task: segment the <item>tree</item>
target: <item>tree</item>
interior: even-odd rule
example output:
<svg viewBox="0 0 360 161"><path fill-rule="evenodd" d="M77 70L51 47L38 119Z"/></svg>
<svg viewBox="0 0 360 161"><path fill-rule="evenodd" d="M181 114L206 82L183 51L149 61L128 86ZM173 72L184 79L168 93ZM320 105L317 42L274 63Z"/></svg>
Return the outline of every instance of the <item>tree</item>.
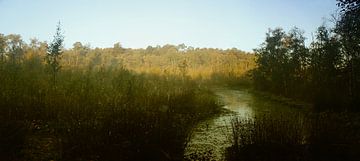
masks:
<svg viewBox="0 0 360 161"><path fill-rule="evenodd" d="M55 32L54 38L48 47L47 51L47 55L46 57L47 63L50 67L52 76L53 76L53 81L55 87L56 85L56 75L58 71L59 71L61 67L59 63L59 60L61 55L63 51L62 51L64 39L63 33L62 35L61 30L61 26L60 22L59 22L56 29L56 34Z"/></svg>
<svg viewBox="0 0 360 161"><path fill-rule="evenodd" d="M75 54L79 54L83 56L90 51L90 45L86 44L88 45L84 45L80 42L75 42L73 45L73 52L74 50Z"/></svg>
<svg viewBox="0 0 360 161"><path fill-rule="evenodd" d="M177 50L182 52L186 51L187 47L184 43L177 45Z"/></svg>
<svg viewBox="0 0 360 161"><path fill-rule="evenodd" d="M308 50L305 45L305 38L302 31L296 27L289 31L291 32L285 33L281 28L277 28L273 30L270 29L266 36L265 42L261 46L260 48L254 50L257 57L257 62L258 66L253 73L253 77L255 82L255 86L261 89L265 90L269 90L276 93L287 96L291 96L303 92L303 89L306 84L306 78L307 76L306 71L309 64L309 59Z"/></svg>
<svg viewBox="0 0 360 161"><path fill-rule="evenodd" d="M10 59L13 64L14 64L18 61L19 61L23 54L23 47L24 43L20 35L15 34L11 34L6 36L7 42L7 52Z"/></svg>
<svg viewBox="0 0 360 161"><path fill-rule="evenodd" d="M340 35L340 41L341 41L346 58L346 70L348 77L348 94L352 102L356 101L360 102L360 43L360 0L338 0L338 5L340 9L340 19L337 23L335 31Z"/></svg>
<svg viewBox="0 0 360 161"><path fill-rule="evenodd" d="M118 42L114 44L113 51L115 53L120 53L120 54L124 53L125 49L124 51L124 48L122 48L121 44Z"/></svg>
<svg viewBox="0 0 360 161"><path fill-rule="evenodd" d="M78 51L82 49L83 47L82 43L80 42L75 42L73 45L73 50Z"/></svg>
<svg viewBox="0 0 360 161"><path fill-rule="evenodd" d="M341 46L338 39L336 35L323 25L317 29L315 41L311 43L310 54L310 65L309 70L310 74L311 88L313 90L314 98L314 103L322 106L328 106L343 103L343 100L341 100L344 96L344 92L342 91L344 87L341 82L341 73L342 61Z"/></svg>
<svg viewBox="0 0 360 161"><path fill-rule="evenodd" d="M308 66L309 64L309 58L308 51L305 45L305 37L303 36L304 32L301 30L295 27L288 33L286 45L287 45L289 57L290 58L291 70L293 70L295 77L304 77L304 73L303 73Z"/></svg>
<svg viewBox="0 0 360 161"><path fill-rule="evenodd" d="M39 57L40 55L39 50L40 44L39 40L36 38L30 38L30 44L26 45L26 52L25 59L31 59L35 60L33 58L37 57L37 60L41 60L39 58L41 57Z"/></svg>
<svg viewBox="0 0 360 161"><path fill-rule="evenodd" d="M304 32L296 27L292 28L285 37L283 41L284 44L286 49L286 53L287 63L285 63L283 67L283 71L289 76L283 78L287 79L286 80L287 86L286 90L291 90L289 91L285 91L287 95L288 94L294 95L299 94L297 95L302 94L306 85L307 75L306 71L309 64L309 54L308 50L305 45L305 37L303 36Z"/></svg>
<svg viewBox="0 0 360 161"><path fill-rule="evenodd" d="M75 42L73 45L72 51L74 52L75 60L75 66L78 66L79 63L78 63L86 54L90 52L90 45L84 45L80 42Z"/></svg>
<svg viewBox="0 0 360 161"><path fill-rule="evenodd" d="M256 86L265 89L270 90L274 92L281 93L286 93L288 87L288 83L287 78L289 75L286 67L289 59L289 55L287 55L287 51L285 37L286 39L286 34L281 28L277 28L273 30L270 29L266 36L265 42L261 46L260 48L254 50L257 57L257 61L258 67L253 73Z"/></svg>
<svg viewBox="0 0 360 161"><path fill-rule="evenodd" d="M5 50L7 46L7 45L6 43L7 39L4 35L5 34L0 34L0 61L3 62L4 62L5 58Z"/></svg>
<svg viewBox="0 0 360 161"><path fill-rule="evenodd" d="M178 52L178 50L177 46L168 44L167 44L163 46L160 50L161 53L168 54L174 54Z"/></svg>
<svg viewBox="0 0 360 161"><path fill-rule="evenodd" d="M31 49L35 50L39 48L40 47L40 43L38 39L36 38L31 38L30 41L30 45L29 45Z"/></svg>

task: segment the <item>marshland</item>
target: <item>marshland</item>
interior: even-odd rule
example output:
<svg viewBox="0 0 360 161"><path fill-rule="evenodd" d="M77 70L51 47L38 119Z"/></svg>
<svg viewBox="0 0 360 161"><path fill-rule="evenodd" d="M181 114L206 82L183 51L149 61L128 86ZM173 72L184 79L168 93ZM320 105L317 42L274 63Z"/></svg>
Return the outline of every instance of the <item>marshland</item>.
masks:
<svg viewBox="0 0 360 161"><path fill-rule="evenodd" d="M191 1L170 3L163 1L146 2L84 1L74 2L73 6L44 1L27 2L0 0L0 19L5 20L0 26L0 160L9 161L165 161L173 160L200 161L224 160L229 161L358 161L360 157L360 0L338 0L291 2L279 2L274 0L264 3L257 1L195 2ZM279 7L285 7L289 17L285 20L273 18L275 23L263 29L253 16L248 22L251 29L239 35L232 18L242 17L240 9L265 9L256 14L262 14L268 10L280 12ZM291 27L303 23L314 26L314 31L306 31L300 27ZM303 21L304 13L314 15L310 21ZM329 19L324 19L318 13L326 9ZM121 40L119 33L124 35L124 44L113 40L113 36ZM241 42L247 46L228 47L235 42ZM258 39L253 47L249 33ZM42 20L35 16L39 14L44 15ZM300 18L292 18L293 14L299 14ZM120 28L115 31L110 24ZM260 36L256 36L257 30L261 30ZM236 39L225 35L236 35ZM298 10L289 11L295 6ZM19 8L25 11L16 13ZM220 9L213 13L215 7Z"/></svg>

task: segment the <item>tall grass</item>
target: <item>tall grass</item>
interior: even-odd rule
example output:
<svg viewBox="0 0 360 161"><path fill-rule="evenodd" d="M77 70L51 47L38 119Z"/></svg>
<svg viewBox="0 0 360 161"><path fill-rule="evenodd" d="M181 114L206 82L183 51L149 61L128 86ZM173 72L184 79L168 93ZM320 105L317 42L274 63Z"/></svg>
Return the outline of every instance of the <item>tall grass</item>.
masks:
<svg viewBox="0 0 360 161"><path fill-rule="evenodd" d="M284 114L263 114L254 118L249 118L245 119L234 117L231 123L232 131L231 139L233 145L227 149L227 160L314 160L355 160L359 158L360 146L360 121L359 117L355 114L344 113L340 114L336 113L324 113L310 114L306 116L296 113L288 113Z"/></svg>
<svg viewBox="0 0 360 161"><path fill-rule="evenodd" d="M14 64L3 62L0 66L0 146L0 160L134 160L181 160L188 137L189 131L195 122L218 112L218 106L211 93L203 89L199 89L195 82L190 80L167 75L161 76L146 74L136 74L129 71L120 65L94 68L90 65L87 69L74 67L62 69L57 75L56 86L53 85L51 77L41 59L36 57Z"/></svg>
<svg viewBox="0 0 360 161"><path fill-rule="evenodd" d="M235 145L239 146L243 146L253 144L289 144L301 144L304 142L305 126L305 122L302 117L297 115L292 117L288 117L284 115L279 115L271 116L267 114L263 114L254 118L241 119L237 117L234 117L231 122L233 140Z"/></svg>

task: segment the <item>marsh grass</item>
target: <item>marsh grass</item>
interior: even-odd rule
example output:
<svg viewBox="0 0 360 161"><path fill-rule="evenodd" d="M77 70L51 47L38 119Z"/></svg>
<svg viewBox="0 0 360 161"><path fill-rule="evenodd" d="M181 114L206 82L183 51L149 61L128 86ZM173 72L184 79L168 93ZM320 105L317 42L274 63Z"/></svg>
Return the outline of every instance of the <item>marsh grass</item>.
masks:
<svg viewBox="0 0 360 161"><path fill-rule="evenodd" d="M148 74L136 74L121 66L77 68L65 68L59 71L55 86L53 85L51 75L47 72L47 68L39 57L34 57L15 64L4 62L0 63L0 119L1 123L0 134L0 160L134 160L181 160L189 135L191 127L198 121L218 112L218 106L212 94L205 89L200 89L195 82L188 79L169 75L160 76Z"/></svg>
<svg viewBox="0 0 360 161"><path fill-rule="evenodd" d="M233 145L227 149L227 160L315 160L355 160L359 159L360 145L359 117L355 114L345 113L333 113L327 112L325 113L318 113L305 116L298 113L274 114L263 114L254 118L243 119L235 117L231 121L232 130L231 140Z"/></svg>

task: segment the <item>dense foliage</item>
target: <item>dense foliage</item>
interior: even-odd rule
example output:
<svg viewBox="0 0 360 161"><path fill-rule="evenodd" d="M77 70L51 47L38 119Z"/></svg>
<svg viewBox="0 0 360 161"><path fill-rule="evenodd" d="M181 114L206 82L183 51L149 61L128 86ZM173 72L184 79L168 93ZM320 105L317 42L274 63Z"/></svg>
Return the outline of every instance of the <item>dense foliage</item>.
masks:
<svg viewBox="0 0 360 161"><path fill-rule="evenodd" d="M255 52L257 56L257 63L258 67L254 70L253 75L255 85L258 89L265 90L288 97L304 100L314 103L316 107L321 108L341 110L345 109L360 110L356 107L360 104L360 86L360 53L360 32L359 28L360 22L360 2L355 0L353 1L339 1L338 4L341 10L339 15L340 19L336 23L335 27L330 29L324 25L319 27L315 35L315 38L309 47L305 46L305 39L302 31L296 28L287 33L280 28L271 30L267 33L265 42Z"/></svg>

